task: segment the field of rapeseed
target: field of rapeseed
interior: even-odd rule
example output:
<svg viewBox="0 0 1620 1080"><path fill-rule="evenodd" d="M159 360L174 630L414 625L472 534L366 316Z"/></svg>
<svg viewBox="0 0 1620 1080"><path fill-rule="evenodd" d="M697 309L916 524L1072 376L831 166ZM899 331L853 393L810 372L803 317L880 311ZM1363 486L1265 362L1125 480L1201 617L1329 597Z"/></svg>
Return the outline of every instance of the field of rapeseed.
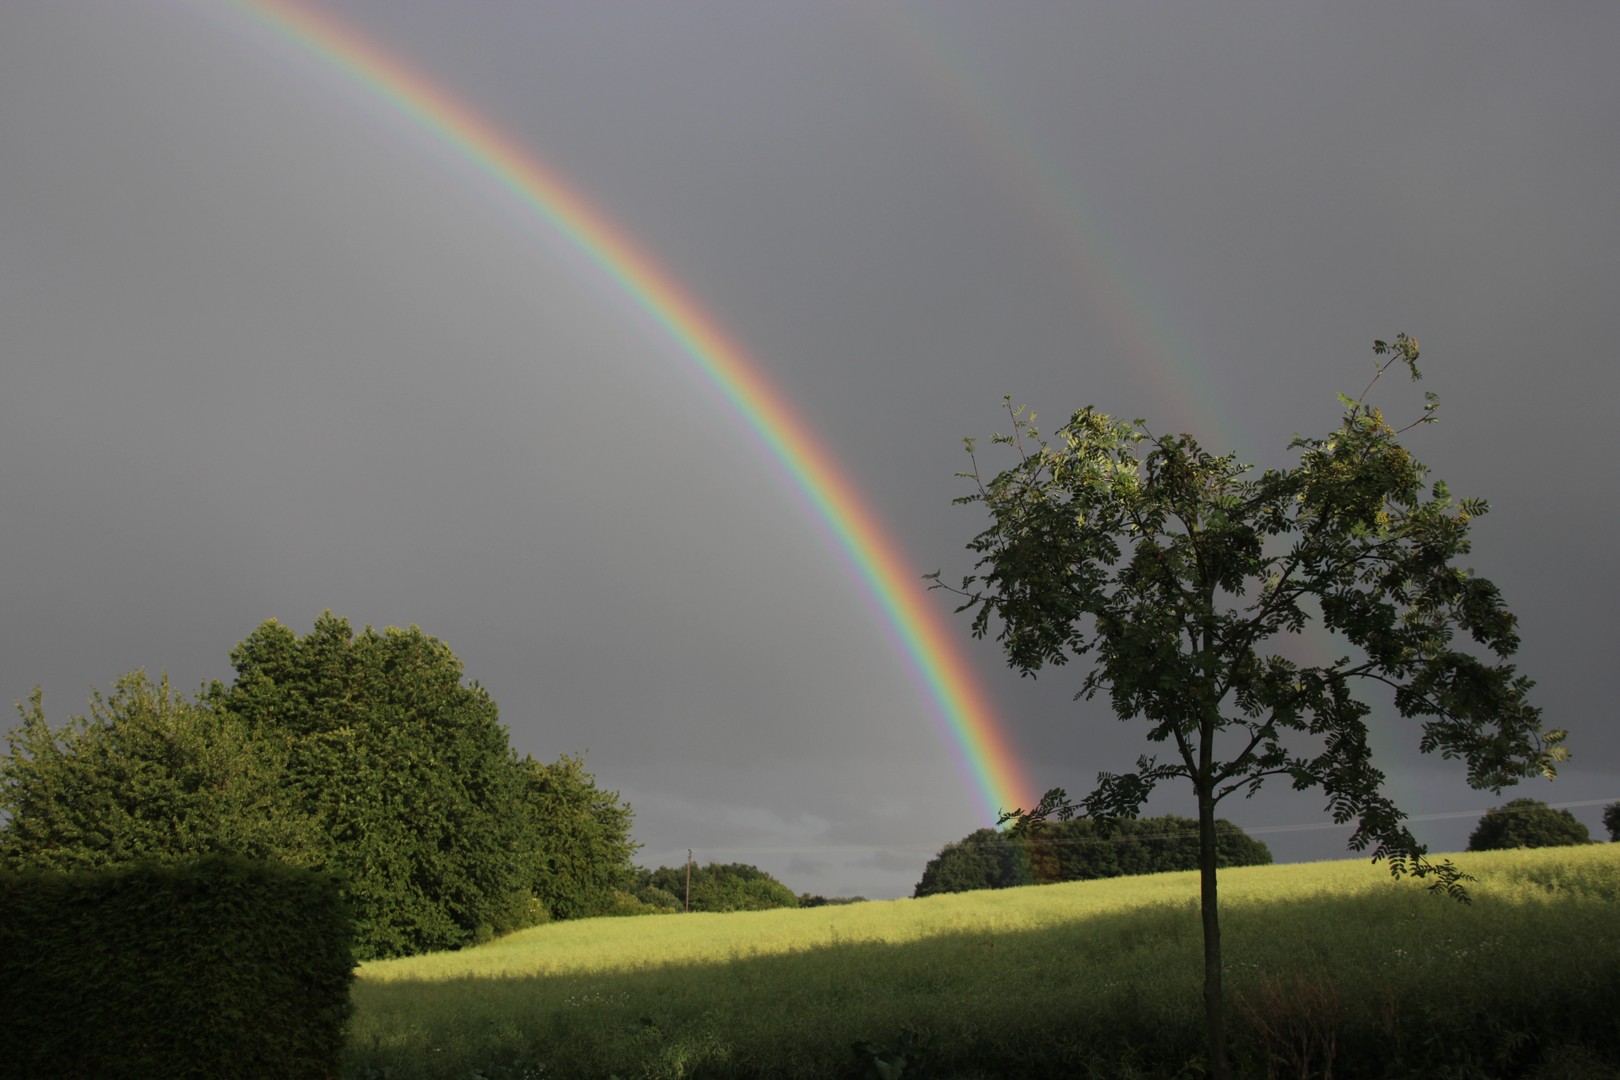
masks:
<svg viewBox="0 0 1620 1080"><path fill-rule="evenodd" d="M346 1076L396 1078L865 1076L879 1052L905 1056L909 1077L1196 1076L1200 1057L1200 946L1196 874L1182 873L800 910L588 920L539 927L474 949L364 965L360 971ZM1462 855L1457 862L1475 877L1468 906L1450 901L1363 860L1226 870L1221 876L1227 985L1240 1076L1620 1077L1620 844Z"/></svg>

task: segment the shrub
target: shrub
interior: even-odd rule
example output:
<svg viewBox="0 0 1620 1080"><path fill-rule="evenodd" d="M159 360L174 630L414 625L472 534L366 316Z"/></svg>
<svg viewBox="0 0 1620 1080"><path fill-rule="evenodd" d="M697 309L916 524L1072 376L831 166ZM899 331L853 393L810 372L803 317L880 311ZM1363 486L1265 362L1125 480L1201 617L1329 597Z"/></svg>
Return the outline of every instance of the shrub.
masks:
<svg viewBox="0 0 1620 1080"><path fill-rule="evenodd" d="M186 863L143 864L112 870L0 870L0 1059L10 1075L77 1080L135 1078L321 1078L336 1075L350 1009L349 989L354 973L351 923L335 881L307 870L222 855Z"/></svg>

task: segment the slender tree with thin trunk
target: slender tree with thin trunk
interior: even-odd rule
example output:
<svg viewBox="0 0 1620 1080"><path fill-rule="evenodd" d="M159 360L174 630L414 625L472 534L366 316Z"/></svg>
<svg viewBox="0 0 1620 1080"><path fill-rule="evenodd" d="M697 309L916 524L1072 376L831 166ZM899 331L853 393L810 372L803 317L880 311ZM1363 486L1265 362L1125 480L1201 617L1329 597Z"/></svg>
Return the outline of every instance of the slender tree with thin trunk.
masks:
<svg viewBox="0 0 1620 1080"><path fill-rule="evenodd" d="M1334 821L1356 824L1348 845L1463 900L1466 877L1450 860L1432 864L1384 790L1368 739L1366 688L1385 691L1399 715L1414 722L1419 750L1465 761L1469 783L1492 792L1532 775L1553 775L1565 732L1545 729L1527 694L1533 684L1506 662L1520 642L1497 586L1454 563L1469 551L1469 524L1488 509L1482 499L1455 500L1399 442L1405 430L1435 420L1438 402L1431 393L1420 418L1396 431L1366 399L1383 374L1398 362L1419 379L1417 341L1400 334L1393 344L1376 342L1373 377L1358 399L1341 395L1343 422L1325 438L1294 438L1299 464L1254 475L1251 467L1207 452L1189 435L1155 436L1141 420L1126 423L1087 406L1046 439L1037 432L1034 416L1006 401L1013 429L993 439L1017 457L1006 469L984 480L972 440L966 442L976 491L956 501L985 507L992 524L968 545L981 558L959 589L976 638L994 634L1012 667L1026 674L1079 659L1090 667L1076 698L1105 693L1119 719L1141 721L1159 752L1142 755L1131 773L1099 775L1097 788L1078 802L1055 788L1031 811L1008 814L1027 822L1047 815L1134 818L1160 781L1189 782L1198 810L1205 1011L1210 1075L1227 1077L1215 831L1217 804L1234 793L1252 794L1274 776L1299 789L1321 788ZM1281 645L1314 621L1329 633L1344 653L1328 664L1302 665Z"/></svg>

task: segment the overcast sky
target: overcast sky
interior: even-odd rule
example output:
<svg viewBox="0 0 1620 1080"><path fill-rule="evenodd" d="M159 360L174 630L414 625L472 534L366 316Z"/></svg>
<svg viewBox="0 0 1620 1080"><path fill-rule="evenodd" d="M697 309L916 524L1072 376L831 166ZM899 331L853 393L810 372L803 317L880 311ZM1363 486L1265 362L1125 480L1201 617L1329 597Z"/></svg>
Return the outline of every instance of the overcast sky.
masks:
<svg viewBox="0 0 1620 1080"><path fill-rule="evenodd" d="M1375 727L1392 791L1436 847L1461 848L1477 812L1519 793L1567 804L1600 835L1598 802L1620 799L1613 684L1618 659L1615 302L1620 275L1619 5L1605 4L542 3L346 0L319 5L474 107L599 205L727 327L827 444L916 564L960 576L982 518L960 506L961 437L1001 430L1004 392L1055 419L1087 403L1277 466L1295 432L1325 432L1371 370L1370 341L1408 331L1422 342L1427 381L1380 389L1392 417L1417 416L1425 388L1441 395L1442 423L1411 432L1408 445L1461 495L1490 499L1468 563L1501 585L1524 633L1520 661L1551 726L1569 727L1573 760L1561 776L1499 797L1467 789L1457 763L1419 760L1415 733L1381 709ZM751 861L803 892L906 895L937 848L987 822L888 627L787 476L672 343L487 175L232 5L195 0L8 0L0 20L0 698L21 699L38 683L58 723L126 669L166 670L183 688L229 675L228 650L268 617L305 632L324 608L362 625L416 625L446 641L499 703L517 750L547 759L571 752L634 805L642 862ZM1130 767L1142 730L1072 698L1079 668L1021 681L958 619L963 643L1034 783L1085 791L1098 770ZM1266 840L1282 860L1343 854L1317 796L1278 792L1222 811ZM1192 813L1190 793L1168 788L1151 811Z"/></svg>

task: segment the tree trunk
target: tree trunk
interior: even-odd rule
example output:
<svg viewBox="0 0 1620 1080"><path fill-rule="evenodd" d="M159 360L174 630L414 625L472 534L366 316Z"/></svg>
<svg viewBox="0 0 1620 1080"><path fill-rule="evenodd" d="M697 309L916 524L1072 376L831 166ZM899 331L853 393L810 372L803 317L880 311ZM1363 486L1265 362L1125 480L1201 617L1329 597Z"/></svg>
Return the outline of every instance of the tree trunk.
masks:
<svg viewBox="0 0 1620 1080"><path fill-rule="evenodd" d="M1209 1075L1214 1080L1229 1080L1224 1022L1221 949L1217 897L1217 849L1215 825L1215 801L1212 792L1200 789L1198 793L1199 837L1199 859L1204 957L1204 1003Z"/></svg>

